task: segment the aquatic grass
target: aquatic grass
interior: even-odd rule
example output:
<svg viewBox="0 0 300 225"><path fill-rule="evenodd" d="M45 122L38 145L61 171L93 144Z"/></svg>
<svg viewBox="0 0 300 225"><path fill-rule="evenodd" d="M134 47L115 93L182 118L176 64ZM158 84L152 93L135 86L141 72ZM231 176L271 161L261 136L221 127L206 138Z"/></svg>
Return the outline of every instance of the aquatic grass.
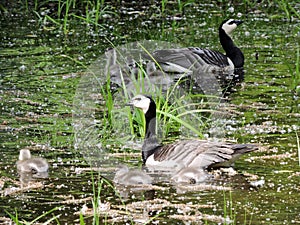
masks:
<svg viewBox="0 0 300 225"><path fill-rule="evenodd" d="M113 98L112 94L110 90L111 90L110 81L110 77L108 74L107 77L106 85L102 86L101 87L102 91L102 95L104 98L107 111L106 111L107 113L102 116L104 117L103 119L105 123L103 124L109 124L107 125L112 126L112 114L114 105L113 104Z"/></svg>
<svg viewBox="0 0 300 225"><path fill-rule="evenodd" d="M85 22L87 25L92 24L95 26L95 30L97 30L98 27L103 28L105 27L101 24L99 24L99 21L101 17L105 14L109 14L115 16L117 16L117 13L110 9L110 6L107 5L107 6L104 5L105 1L103 0L97 0L95 3L90 1L87 1L86 3L85 10L85 14L84 16L80 16L75 14L72 14L73 17L80 19L80 20Z"/></svg>
<svg viewBox="0 0 300 225"><path fill-rule="evenodd" d="M120 74L116 75L120 78L120 86L118 91L122 96L122 100L121 104L128 103L132 95L141 94L139 93L151 95L155 100L157 107L157 122L160 122L157 133L163 138L167 137L171 133L181 133L182 128L190 134L203 138L203 130L208 127L209 117L208 115L216 111L209 102L202 99L216 98L216 96L206 96L202 94L194 94L186 90L184 94L181 93L185 87L181 87L185 81L187 74L183 74L175 80L175 81L168 90L164 91L162 90L162 86L157 87L152 83L150 75L147 72L143 61L139 62L135 62L136 67L134 72L128 71L123 71L123 67L122 62L124 58L126 63L126 56L122 55L118 48L114 48L118 56L121 60L112 63L117 63L121 70ZM129 124L131 135L137 134L140 138L145 136L145 123L144 116L139 110L133 115L129 109L125 110L115 109L113 105L115 104L114 95L116 94L111 92L111 83L109 67L107 72L106 70L106 80L101 88L101 93L106 103L105 114L102 119L103 124L102 131L104 133L109 133L106 124L110 124L111 130L119 130L120 123L111 121L119 121L118 116L127 114L127 120ZM159 71L163 71L160 65L146 48L139 42L138 45L154 62ZM130 78L131 82L129 88L125 82L125 76ZM102 136L102 141L105 141L105 137ZM108 60L107 65L112 64ZM213 104L217 104L218 102L213 101Z"/></svg>
<svg viewBox="0 0 300 225"><path fill-rule="evenodd" d="M60 209L60 207L56 207L48 211L37 217L31 221L30 222L23 220L21 222L18 213L16 208L15 210L15 215L14 215L6 210L5 211L13 221L16 225L31 225L35 224L41 219L48 215L54 213L52 212L56 211ZM55 215L51 218L47 220L48 221L42 223L43 225L52 224L53 221L56 221L58 225L59 224L58 219L60 217L60 213L59 215Z"/></svg>
<svg viewBox="0 0 300 225"><path fill-rule="evenodd" d="M298 157L298 161L300 167L300 143L298 134L296 131L296 139L297 143Z"/></svg>
<svg viewBox="0 0 300 225"><path fill-rule="evenodd" d="M260 4L260 10L261 10L268 15L270 19L281 19L285 18L290 21L292 21L293 17L295 16L300 19L300 15L296 8L296 6L297 6L295 1L282 0L278 0L272 1L273 0L268 0L264 3L268 5L268 7L264 7L264 4ZM250 0L245 0L249 6L250 5L251 5L250 9L255 9L253 8L257 7L257 2Z"/></svg>
<svg viewBox="0 0 300 225"><path fill-rule="evenodd" d="M63 30L65 34L70 30L70 24L73 24L78 19L85 22L88 25L93 24L96 31L98 27L105 27L100 23L102 15L109 14L116 16L118 15L114 10L113 2L107 2L103 0L97 0L93 1L89 0L83 2L74 0L40 1L34 0L34 4L33 9L30 9L31 6L28 0L23 2L26 12L33 12L39 18L39 22L43 21L46 28L47 20ZM279 17L279 18L286 17L290 20L294 17L300 18L300 14L298 11L294 1L290 2L286 0L280 0L272 1L268 0L263 4L259 4L261 11L267 13L271 19ZM160 7L160 16L167 13L168 4L177 4L177 10L182 14L187 6L194 4L195 0L190 0L186 1L178 0L174 2L170 2L167 0L163 0L153 3ZM257 2L250 0L243 0L243 3L239 9L242 13L257 8ZM169 32L163 29L161 33L161 38L169 38L166 36ZM50 13L38 12L39 8ZM219 1L225 6L227 3L223 1ZM266 4L272 7L262 7ZM177 22L172 22L173 27ZM225 9L224 14L229 13Z"/></svg>
<svg viewBox="0 0 300 225"><path fill-rule="evenodd" d="M293 12L295 16L296 15L299 19L300 17L300 15L298 11L292 6L291 5L288 0L277 0L275 1L279 7L279 9L283 11L284 12L286 17L287 17L287 19L291 21L292 19L292 14Z"/></svg>
<svg viewBox="0 0 300 225"><path fill-rule="evenodd" d="M93 24L96 31L98 27L103 27L99 22L102 15L106 14L110 14L117 15L113 10L110 10L110 6L108 5L105 6L105 1L103 0L90 1L90 0L86 1L83 3L79 1L73 0L67 0L65 1L59 0L55 2L56 11L50 10L55 12L51 14L43 13L39 13L37 8L44 8L46 12L48 7L54 7L49 5L49 1L41 2L35 1L35 6L32 11L38 18L39 23L46 27L47 22L50 22L56 26L61 28L66 35L69 30L70 24L79 19L87 24ZM25 3L27 11L30 11L27 0ZM82 12L81 15L78 15L78 12ZM71 19L75 17L75 20Z"/></svg>
<svg viewBox="0 0 300 225"><path fill-rule="evenodd" d="M293 89L296 96L299 95L300 95L300 48L298 45L297 49L296 58L295 66L295 70L293 73L291 70L292 80L292 84L291 88Z"/></svg>
<svg viewBox="0 0 300 225"><path fill-rule="evenodd" d="M65 2L64 0L62 4L65 4L65 11L63 19L63 30L65 34L66 34L68 30L67 30L69 18L69 14L70 8L72 4L73 0L66 0ZM74 4L75 2L75 0L74 0ZM58 2L61 3L61 1Z"/></svg>
<svg viewBox="0 0 300 225"><path fill-rule="evenodd" d="M125 210L125 214L127 214L129 221L130 224L135 224L134 220L134 216L129 212L126 206L126 204L118 190L116 189L112 183L98 173L98 181L95 181L95 178L93 172L91 172L92 185L93 191L93 199L92 203L93 209L93 225L106 224L110 224L108 221L108 212L106 213L102 221L101 219L99 211L99 207L101 203L101 195L104 189L104 185L109 188L116 196ZM157 217L162 215L162 213L158 213L158 214L152 217L147 221L143 224L147 224L149 223ZM81 225L85 225L84 216L81 212L80 214L80 223ZM97 183L97 188L96 186Z"/></svg>
<svg viewBox="0 0 300 225"><path fill-rule="evenodd" d="M235 216L233 212L233 206L232 193L230 190L229 194L229 198L227 201L226 195L224 190L223 195L223 199L224 203L223 207L224 219L225 225L230 224L235 224ZM229 222L228 220L229 218Z"/></svg>
<svg viewBox="0 0 300 225"><path fill-rule="evenodd" d="M237 220L237 215L238 215L235 211L235 207L232 194L232 191L229 191L229 197L226 197L227 195L225 191L223 191L223 205L224 223L226 225L235 224L239 224L240 221ZM244 208L244 217L242 223L242 224L247 225L248 223L248 225L252 224L253 214L253 213L250 214L250 218L248 220L248 216L246 208Z"/></svg>
<svg viewBox="0 0 300 225"><path fill-rule="evenodd" d="M57 9L56 18L54 16L50 16L50 15L37 12L37 9L44 3L40 3L42 4L38 6L36 5L34 11L33 9L33 13L39 18L39 23L43 25L44 26L49 21L57 26L61 26L65 34L68 32L69 18L71 5L74 9L76 0L69 0L63 1L59 0L57 5ZM63 12L64 9L64 14L62 19L61 20L61 16Z"/></svg>
<svg viewBox="0 0 300 225"><path fill-rule="evenodd" d="M253 217L253 213L250 213L250 217L248 221L247 214L247 210L245 207L244 212L244 216L243 220L244 218L243 223L245 225L249 224L250 225L252 224Z"/></svg>
<svg viewBox="0 0 300 225"><path fill-rule="evenodd" d="M204 137L202 133L197 128L193 127L194 126L190 124L181 119L179 116L176 116L170 113L163 111L157 110L157 112L164 116L177 122L183 126L187 128L191 131L192 131L200 137L202 138ZM168 122L165 124L169 124L169 120ZM192 114L192 112L189 113ZM166 133L165 136L167 136Z"/></svg>
<svg viewBox="0 0 300 225"><path fill-rule="evenodd" d="M292 58L291 60L295 60L295 63L291 65L288 59L290 59L290 57L285 57L284 59L284 63L288 69L289 72L291 77L290 82L290 88L293 94L294 94L294 98L296 99L299 97L300 93L300 47L298 46L297 45L296 54L295 53L296 57L295 59ZM294 102L297 104L297 101ZM296 108L298 108L297 106Z"/></svg>
<svg viewBox="0 0 300 225"><path fill-rule="evenodd" d="M197 123L204 125L205 123L199 115L199 113L210 112L214 111L210 109L195 109L200 106L202 108L203 105L201 101L197 103L188 103L192 98L202 99L207 96L198 94L186 93L183 97L180 93L178 96L177 90L187 75L186 73L183 73L177 80L171 88L167 90L167 93L162 93L162 89L152 93L152 96L156 96L156 101L158 116L158 121L162 121L162 124L159 125L163 127L163 137L168 136L170 129L175 127L172 121L176 121L180 126L184 126L195 134L199 137L203 138L204 137L201 130L200 131L199 126L195 126L195 121L191 121L187 122L184 117L189 115L196 118ZM143 45L139 43L139 47L148 55L158 68L161 71L163 71L160 64L158 63L152 55ZM143 70L142 70L144 77L150 80L148 74ZM197 113L197 116L194 114Z"/></svg>
<svg viewBox="0 0 300 225"><path fill-rule="evenodd" d="M165 13L166 5L168 1L169 0L161 0L161 13L164 14Z"/></svg>
<svg viewBox="0 0 300 225"><path fill-rule="evenodd" d="M92 203L93 207L93 225L97 225L100 224L100 218L98 213L97 212L99 205L101 202L101 198L100 198L103 185L103 180L100 176L100 174L98 174L98 177L100 177L100 182L96 182L98 183L98 188L96 188L95 183L95 179L92 171L91 173L92 183L93 195L93 199Z"/></svg>
<svg viewBox="0 0 300 225"><path fill-rule="evenodd" d="M184 1L180 0L177 0L178 8L179 12L182 13L184 12L184 8L195 3L195 1L193 0Z"/></svg>

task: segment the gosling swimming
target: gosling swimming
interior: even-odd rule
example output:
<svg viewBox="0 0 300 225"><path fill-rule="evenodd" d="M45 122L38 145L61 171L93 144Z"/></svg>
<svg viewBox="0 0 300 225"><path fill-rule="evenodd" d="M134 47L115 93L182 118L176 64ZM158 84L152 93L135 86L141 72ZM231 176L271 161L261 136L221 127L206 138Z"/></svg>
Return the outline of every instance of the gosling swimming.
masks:
<svg viewBox="0 0 300 225"><path fill-rule="evenodd" d="M129 185L135 185L150 184L152 183L152 179L149 175L144 172L140 170L134 169L130 169L125 165L122 165L118 166L118 169L113 180L116 184Z"/></svg>
<svg viewBox="0 0 300 225"><path fill-rule="evenodd" d="M32 158L31 155L30 150L28 149L22 149L20 150L19 159L16 164L19 172L24 172L36 174L37 173L43 173L48 171L49 167L49 165L45 158L37 157Z"/></svg>
<svg viewBox="0 0 300 225"><path fill-rule="evenodd" d="M194 167L186 167L176 172L176 174L171 177L171 181L176 182L174 183L192 184L200 183L206 181L208 178L208 173L207 173L202 169L201 169Z"/></svg>

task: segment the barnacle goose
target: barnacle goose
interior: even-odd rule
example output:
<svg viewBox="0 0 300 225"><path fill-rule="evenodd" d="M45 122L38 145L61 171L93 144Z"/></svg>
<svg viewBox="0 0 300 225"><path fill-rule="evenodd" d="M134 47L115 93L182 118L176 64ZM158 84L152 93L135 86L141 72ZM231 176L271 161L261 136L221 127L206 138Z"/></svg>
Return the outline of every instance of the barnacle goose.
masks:
<svg viewBox="0 0 300 225"><path fill-rule="evenodd" d="M124 165L119 165L117 168L117 170L114 179L113 178L114 183L118 184L127 185L135 185L146 184L150 184L152 183L152 179L149 175L144 172L140 170L134 169L129 169L128 166Z"/></svg>
<svg viewBox="0 0 300 225"><path fill-rule="evenodd" d="M163 71L167 72L180 73L202 72L215 73L223 75L220 79L226 79L224 75L228 74L233 73L235 69L243 68L244 62L244 56L242 52L234 43L230 35L243 21L239 20L229 19L224 21L223 21L219 27L219 39L222 46L226 54L213 50L200 48L196 47L192 47L176 49L170 49L156 50L151 54L151 58L155 60L161 67Z"/></svg>
<svg viewBox="0 0 300 225"><path fill-rule="evenodd" d="M31 154L29 149L22 149L20 150L19 159L16 164L17 164L17 168L19 172L25 172L34 174L38 173L42 173L47 172L49 168L49 164L48 163L44 158L38 157L33 158L32 159Z"/></svg>
<svg viewBox="0 0 300 225"><path fill-rule="evenodd" d="M229 166L236 158L242 154L253 151L258 149L257 146L250 144L236 144L203 140L184 140L164 145L158 142L156 135L156 105L151 97L144 95L136 95L128 104L128 105L141 109L145 115L146 127L146 133L144 142L142 148L142 155L143 163L149 166L168 168L173 167L179 168L185 167L206 168L210 168L222 166Z"/></svg>

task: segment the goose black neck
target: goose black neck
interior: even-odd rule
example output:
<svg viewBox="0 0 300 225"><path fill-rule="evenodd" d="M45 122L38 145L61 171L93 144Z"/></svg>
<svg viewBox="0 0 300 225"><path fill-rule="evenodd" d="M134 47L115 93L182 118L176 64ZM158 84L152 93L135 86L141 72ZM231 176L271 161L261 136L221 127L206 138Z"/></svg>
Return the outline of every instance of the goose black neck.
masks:
<svg viewBox="0 0 300 225"><path fill-rule="evenodd" d="M219 29L219 34L220 42L222 46L226 53L226 56L230 58L236 68L238 68L243 67L244 63L244 56L241 50L236 46L231 38L222 28L222 26L220 26Z"/></svg>
<svg viewBox="0 0 300 225"><path fill-rule="evenodd" d="M145 114L146 126L146 133L144 143L142 147L142 153L143 163L145 164L148 157L155 153L161 146L158 142L157 138L156 137L156 106L154 101L150 98L151 99L150 104L148 110Z"/></svg>
<svg viewBox="0 0 300 225"><path fill-rule="evenodd" d="M156 106L155 102L151 99L150 104L148 110L145 114L146 130L146 134L145 138L149 138L156 135Z"/></svg>

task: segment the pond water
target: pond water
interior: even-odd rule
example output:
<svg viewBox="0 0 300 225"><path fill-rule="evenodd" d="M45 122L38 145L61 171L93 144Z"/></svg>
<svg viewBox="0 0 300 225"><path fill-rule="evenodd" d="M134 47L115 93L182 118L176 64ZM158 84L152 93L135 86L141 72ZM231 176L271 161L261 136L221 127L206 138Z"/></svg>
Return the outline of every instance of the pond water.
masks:
<svg viewBox="0 0 300 225"><path fill-rule="evenodd" d="M1 168L0 189L0 222L9 224L9 214L17 215L20 221L31 221L46 213L38 222L44 222L51 219L53 224L79 224L80 210L84 215L86 224L93 224L92 203L99 196L98 206L100 224L144 224L219 224L232 222L236 224L300 224L300 198L299 194L300 166L298 161L297 132L299 133L300 102L292 87L293 77L296 73L297 53L299 62L299 51L300 35L299 18L286 19L286 13L272 4L266 9L264 5L253 6L244 4L232 5L216 3L188 4L181 13L176 3L169 3L163 13L161 2L145 5L136 3L126 4L107 3L107 12L102 15L101 26L96 28L78 19L71 20L67 33L45 18L48 11L44 8L38 9L39 19L29 13L23 14L13 4L10 10L1 12L0 79L1 105L0 124L1 128L0 145ZM236 176L223 175L207 184L177 186L168 181L168 175L150 173L155 179L154 185L140 190L132 190L121 187L114 187L110 181L113 177L115 165L122 162L132 167L140 167L142 163L140 154L141 140L134 139L122 125L115 132L107 133L101 121L92 129L98 129L92 144L98 147L99 160L94 164L90 163L90 154L88 146L78 146L78 130L75 123L79 120L71 114L76 112L78 100L83 98L84 92L78 88L86 75L104 56L105 49L147 39L162 41L176 45L205 47L222 51L218 40L217 29L220 22L227 17L238 17L245 22L233 34L234 42L243 50L245 57L245 81L230 95L225 110L231 113L230 122L226 125L224 137L242 143L257 143L260 147L258 151L245 155L235 163ZM30 148L33 155L45 157L50 165L49 177L32 182L30 186L22 188L16 165L20 148ZM96 96L97 107L83 113L95 113L95 122L104 118L105 100ZM290 4L299 11L299 4ZM121 103L116 105L116 109L123 108ZM251 180L263 185L257 187ZM124 143L125 136L132 138ZM87 93L97 94L87 88Z"/></svg>

